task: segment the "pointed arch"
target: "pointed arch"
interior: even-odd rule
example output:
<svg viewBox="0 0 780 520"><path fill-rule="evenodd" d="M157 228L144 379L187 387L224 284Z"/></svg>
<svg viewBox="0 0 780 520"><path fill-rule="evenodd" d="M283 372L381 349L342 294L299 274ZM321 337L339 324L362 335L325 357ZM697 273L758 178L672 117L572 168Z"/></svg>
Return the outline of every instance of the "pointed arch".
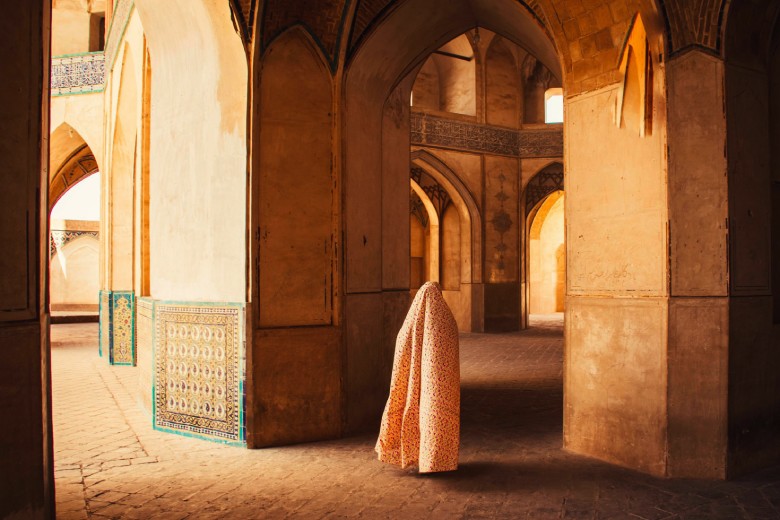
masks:
<svg viewBox="0 0 780 520"><path fill-rule="evenodd" d="M259 297L259 324L263 327L322 325L332 323L332 288L331 281L333 221L332 164L331 150L332 112L331 78L325 59L306 31L296 26L286 31L270 45L263 57L259 97L259 150L257 167L258 219L261 237L257 250L259 265L258 291Z"/></svg>
<svg viewBox="0 0 780 520"><path fill-rule="evenodd" d="M50 144L49 212L53 208L57 201L73 186L88 176L99 171L100 167L92 150L80 133L67 122L63 122L51 133Z"/></svg>
<svg viewBox="0 0 780 520"><path fill-rule="evenodd" d="M99 171L99 166L89 146L85 144L73 152L65 161L60 168L56 170L49 184L49 212L53 209L56 204L68 190L87 177Z"/></svg>
<svg viewBox="0 0 780 520"><path fill-rule="evenodd" d="M426 239L428 243L426 259L427 263L426 269L427 277L423 282L429 281L440 282L440 264L441 260L440 241L440 235L441 229L440 220L440 216L437 212L432 201L424 189L414 180L410 178L410 184L412 190L422 202L427 214Z"/></svg>
<svg viewBox="0 0 780 520"><path fill-rule="evenodd" d="M49 147L50 181L63 166L72 155L88 144L82 135L68 121L63 121L50 133Z"/></svg>
<svg viewBox="0 0 780 520"><path fill-rule="evenodd" d="M564 191L564 167L562 163L558 161L552 161L538 170L525 187L523 197L525 204L525 212L529 221L533 218L532 213L536 211L541 203L554 191Z"/></svg>
<svg viewBox="0 0 780 520"><path fill-rule="evenodd" d="M463 245L469 249L462 252L466 258L470 258L468 273L464 273L461 280L468 283L482 283L482 219L479 207L470 191L455 172L436 156L425 150L416 150L411 153L412 162L422 167L448 191L453 195L457 195L452 199L462 201L462 205L458 204L462 219L468 226L468 239Z"/></svg>

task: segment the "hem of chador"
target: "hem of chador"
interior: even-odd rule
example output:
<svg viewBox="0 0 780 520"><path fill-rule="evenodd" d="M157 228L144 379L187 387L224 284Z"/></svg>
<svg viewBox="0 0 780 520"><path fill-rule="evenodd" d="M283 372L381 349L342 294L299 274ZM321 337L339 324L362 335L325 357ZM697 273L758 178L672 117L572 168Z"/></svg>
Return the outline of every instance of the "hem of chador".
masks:
<svg viewBox="0 0 780 520"><path fill-rule="evenodd" d="M454 466L446 466L441 468L422 470L419 467L419 461L410 462L405 464L401 462L398 462L397 457L389 457L385 455L378 450L376 450L378 461L400 468L398 469L416 471L421 474L441 473L446 472L452 472L458 470L458 462L455 462Z"/></svg>

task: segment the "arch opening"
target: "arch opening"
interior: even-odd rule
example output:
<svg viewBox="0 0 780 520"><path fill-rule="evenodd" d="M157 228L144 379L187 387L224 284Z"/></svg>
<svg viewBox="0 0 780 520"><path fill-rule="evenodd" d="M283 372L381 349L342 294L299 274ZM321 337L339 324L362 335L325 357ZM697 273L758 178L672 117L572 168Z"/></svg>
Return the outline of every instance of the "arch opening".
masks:
<svg viewBox="0 0 780 520"><path fill-rule="evenodd" d="M532 211L528 234L529 296L529 315L564 313L565 301L565 243L564 220L564 191L558 190L550 194Z"/></svg>
<svg viewBox="0 0 780 520"><path fill-rule="evenodd" d="M404 149L426 148L431 142L416 143L435 128L455 128L455 123L441 123L430 114L418 114L409 104L415 76L429 54L454 38L479 26L483 49L489 48L488 31L518 46L537 61L515 54L513 61L526 69L536 89L521 91L521 104L528 109L530 100L541 109L508 116L516 105L491 115L497 129L516 122L519 131L544 127L544 96L546 88L560 86L566 90L567 173L574 179L565 204L567 232L578 238L557 256L566 259L566 311L583 317L567 329L566 375L581 392L569 393L564 442L571 449L653 473L664 472L666 440L660 430L646 443L648 417L664 422L665 335L658 334L649 350L660 353L641 369L655 375L652 400L621 408L621 433L643 445L641 452L629 453L609 444L595 431L602 409L597 393L606 385L618 389L625 403L632 403L647 374L634 371L589 386L577 356L599 356L599 364L629 366L625 353L646 340L634 328L612 337L608 346L593 340L589 331L613 328L628 319L646 320L648 329L663 329L666 325L662 303L649 314L640 308L651 296L662 302L666 292L666 221L665 170L662 166L663 119L646 118L654 132L629 132L614 123L620 75L616 58L633 13L625 12L620 27L601 45L612 52L612 59L594 59L603 75L589 78L584 58L575 69L566 36L554 26L555 43L519 3L499 1L408 1L398 5L376 24L347 63L345 76L344 149L345 294L347 327L369 326L370 318L360 313L349 313L350 301L387 301L394 288L409 286L409 273L396 267L407 264L408 251L390 247L393 222L405 221L408 158ZM527 171L540 163L508 154L485 154L477 160L459 156L451 150L438 151L456 140L444 137L432 147L456 168L476 194L483 218L483 262L479 284L473 284L482 308L482 330L499 332L520 329L526 308L522 263L525 249L525 216L520 203L526 179L518 173L518 161ZM351 342L348 372L372 361L368 342ZM651 76L652 111L663 102L664 76L658 73ZM347 403L352 403L352 395L381 392L368 383L348 389ZM659 70L660 39L648 36L653 50L650 67ZM622 193L620 205L598 204L609 193ZM492 78L493 92L512 86L496 73ZM495 51L493 63L510 63L509 53ZM487 172L481 180L469 179L469 168ZM478 106L477 123L482 124L489 111ZM363 398L358 416L372 416ZM634 7L643 11L651 2L638 2ZM485 76L478 80L489 93L492 84L485 85ZM399 319L386 316L387 326ZM620 306L612 311L608 306L618 301ZM539 74L543 66L550 74ZM454 148L467 148L460 142Z"/></svg>

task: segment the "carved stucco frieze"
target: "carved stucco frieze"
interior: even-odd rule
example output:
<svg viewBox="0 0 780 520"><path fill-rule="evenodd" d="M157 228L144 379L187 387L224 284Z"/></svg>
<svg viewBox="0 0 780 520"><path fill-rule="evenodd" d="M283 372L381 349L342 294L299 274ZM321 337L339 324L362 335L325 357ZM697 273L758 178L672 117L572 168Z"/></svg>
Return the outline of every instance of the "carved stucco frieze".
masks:
<svg viewBox="0 0 780 520"><path fill-rule="evenodd" d="M563 138L562 129L530 129L514 130L469 122L452 120L424 114L413 113L411 119L411 144L438 147L507 156L528 158L561 157L563 153Z"/></svg>

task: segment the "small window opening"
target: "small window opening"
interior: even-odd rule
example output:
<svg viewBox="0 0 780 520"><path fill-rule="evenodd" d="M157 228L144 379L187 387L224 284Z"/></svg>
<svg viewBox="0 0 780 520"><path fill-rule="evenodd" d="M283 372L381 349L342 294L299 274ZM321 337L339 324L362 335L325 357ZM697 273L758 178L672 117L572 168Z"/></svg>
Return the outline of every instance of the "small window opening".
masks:
<svg viewBox="0 0 780 520"><path fill-rule="evenodd" d="M550 88L545 91L545 123L549 124L562 123L563 121L563 92L562 88Z"/></svg>
<svg viewBox="0 0 780 520"><path fill-rule="evenodd" d="M96 51L104 51L105 43L105 13L93 13L90 22L90 32L89 51L93 52Z"/></svg>

